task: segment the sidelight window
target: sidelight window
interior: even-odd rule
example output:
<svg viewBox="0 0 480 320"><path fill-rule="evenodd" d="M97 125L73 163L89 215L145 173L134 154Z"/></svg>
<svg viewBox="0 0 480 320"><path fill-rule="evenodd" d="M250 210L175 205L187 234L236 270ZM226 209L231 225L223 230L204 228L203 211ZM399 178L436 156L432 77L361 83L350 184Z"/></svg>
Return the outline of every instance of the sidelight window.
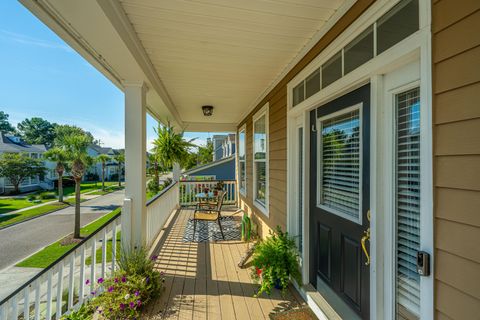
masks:
<svg viewBox="0 0 480 320"><path fill-rule="evenodd" d="M255 204L266 214L268 214L268 107L266 106L254 116L253 126L254 130L253 135L253 172L254 188L253 188Z"/></svg>
<svg viewBox="0 0 480 320"><path fill-rule="evenodd" d="M420 277L416 270L416 255L420 248L420 116L420 89L416 88L399 94L395 96L396 130L396 190L395 195L396 199L396 313L397 319L418 319L420 311Z"/></svg>

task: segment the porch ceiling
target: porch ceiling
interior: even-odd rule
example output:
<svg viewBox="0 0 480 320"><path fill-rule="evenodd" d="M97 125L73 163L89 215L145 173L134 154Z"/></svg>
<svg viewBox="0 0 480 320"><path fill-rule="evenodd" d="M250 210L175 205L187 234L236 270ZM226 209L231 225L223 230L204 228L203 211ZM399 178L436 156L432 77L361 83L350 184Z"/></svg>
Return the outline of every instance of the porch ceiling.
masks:
<svg viewBox="0 0 480 320"><path fill-rule="evenodd" d="M342 5L345 0L245 0L241 1L211 0L188 1L182 0L165 1L147 0L121 0L121 4L156 71L173 101L184 123L238 123L270 84L275 80ZM200 107L207 104L215 106L214 115L208 118L203 116Z"/></svg>
<svg viewBox="0 0 480 320"><path fill-rule="evenodd" d="M232 131L242 119L261 99L264 94L318 41L320 37L356 0L244 0L240 1L220 0L92 0L74 1L52 0L19 0L39 18L121 89L125 82L144 82L148 85L147 104L150 112L160 120L168 118L177 126L192 131ZM202 104L216 106L212 117L204 117L201 111Z"/></svg>

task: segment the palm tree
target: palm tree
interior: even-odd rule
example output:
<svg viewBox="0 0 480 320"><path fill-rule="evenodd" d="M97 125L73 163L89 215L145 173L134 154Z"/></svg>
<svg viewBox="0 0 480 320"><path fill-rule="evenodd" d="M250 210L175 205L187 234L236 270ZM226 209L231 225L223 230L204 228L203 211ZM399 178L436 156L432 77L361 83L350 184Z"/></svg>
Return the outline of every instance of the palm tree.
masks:
<svg viewBox="0 0 480 320"><path fill-rule="evenodd" d="M56 163L55 169L58 175L58 197L59 202L63 202L63 175L66 169L67 164L69 159L67 153L64 149L57 147L51 149L44 153L44 157L48 160Z"/></svg>
<svg viewBox="0 0 480 320"><path fill-rule="evenodd" d="M65 138L65 144L71 163L71 173L75 181L75 215L74 238L80 238L80 195L82 178L85 173L87 167L93 162L91 157L88 155L87 150L88 146L92 143L92 139L88 136L84 134L77 134Z"/></svg>
<svg viewBox="0 0 480 320"><path fill-rule="evenodd" d="M121 172L122 166L125 161L125 156L123 151L118 151L120 152L114 155L114 159L117 163L118 173L118 186L121 187Z"/></svg>
<svg viewBox="0 0 480 320"><path fill-rule="evenodd" d="M105 174L106 164L110 159L111 161L111 157L106 154L101 154L96 157L96 161L102 164L102 191L106 190L105 189Z"/></svg>
<svg viewBox="0 0 480 320"><path fill-rule="evenodd" d="M178 163L183 166L188 160L189 148L195 146L191 143L194 139L186 141L183 137L183 132L179 133L176 133L173 126L172 127L169 122L166 126L159 126L156 132L158 137L153 141L155 158L160 165L166 168L172 168L174 163Z"/></svg>

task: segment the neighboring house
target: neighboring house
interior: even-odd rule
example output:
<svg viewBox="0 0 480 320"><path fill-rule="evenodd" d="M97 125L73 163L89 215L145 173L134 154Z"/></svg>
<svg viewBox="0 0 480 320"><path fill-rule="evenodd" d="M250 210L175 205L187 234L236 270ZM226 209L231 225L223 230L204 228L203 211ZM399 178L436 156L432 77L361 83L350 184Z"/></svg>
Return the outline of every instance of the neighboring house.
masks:
<svg viewBox="0 0 480 320"><path fill-rule="evenodd" d="M229 134L227 135L214 135L212 138L212 142L214 147L213 154L213 160L212 162L195 167L183 173L183 177L202 177L214 180L234 180L235 178L236 162L234 161L235 157L235 134Z"/></svg>
<svg viewBox="0 0 480 320"><path fill-rule="evenodd" d="M235 165L236 163L234 154L230 156L204 165L201 165L184 172L183 175L187 181L191 177L201 177L206 179L217 180L235 180Z"/></svg>
<svg viewBox="0 0 480 320"><path fill-rule="evenodd" d="M104 147L97 145L93 144L88 147L87 151L88 155L94 159L94 163L86 170L85 179L96 179L100 180L102 175L102 163L96 161L96 157L102 154L108 155L111 159L106 163L105 174L105 180L118 180L118 164L113 157L121 151L117 150L110 147Z"/></svg>
<svg viewBox="0 0 480 320"><path fill-rule="evenodd" d="M47 150L45 145L30 145L21 140L21 138L3 133L0 133L0 154L7 153L24 153L33 158L42 158L45 151ZM20 192L26 192L41 189L51 189L53 185L49 176L51 169L55 167L55 164L49 161L44 161L48 171L45 177L42 178L38 176L33 178L28 178L23 181L20 186ZM15 189L8 179L4 177L0 177L0 193L7 193Z"/></svg>
<svg viewBox="0 0 480 320"><path fill-rule="evenodd" d="M224 158L229 157L235 153L235 134L229 134L225 135L215 135L212 137L213 149L213 162Z"/></svg>

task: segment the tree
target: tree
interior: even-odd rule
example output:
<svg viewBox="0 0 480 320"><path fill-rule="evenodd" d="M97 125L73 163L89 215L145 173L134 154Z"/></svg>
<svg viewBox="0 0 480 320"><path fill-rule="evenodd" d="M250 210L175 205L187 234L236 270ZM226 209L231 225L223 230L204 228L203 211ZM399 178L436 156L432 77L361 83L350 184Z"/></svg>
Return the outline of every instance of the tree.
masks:
<svg viewBox="0 0 480 320"><path fill-rule="evenodd" d="M158 137L153 141L155 158L161 166L168 168L172 168L174 163L179 163L183 167L188 159L189 149L195 145L191 144L194 139L188 141L183 138L183 132L179 133L176 133L174 127L169 123L165 126L159 126L156 132Z"/></svg>
<svg viewBox="0 0 480 320"><path fill-rule="evenodd" d="M46 170L41 159L35 159L28 156L28 154L20 153L5 153L0 156L0 176L6 177L11 182L14 187L14 193L20 193L19 185L27 178L33 178L39 176L43 176Z"/></svg>
<svg viewBox="0 0 480 320"><path fill-rule="evenodd" d="M88 146L92 143L91 137L85 134L75 134L77 135L65 136L63 141L69 158L71 162L71 173L75 181L75 215L74 234L74 238L80 238L80 194L82 178L86 170L87 166L93 162L91 157L88 155L87 150Z"/></svg>
<svg viewBox="0 0 480 320"><path fill-rule="evenodd" d="M213 143L210 141L208 141L205 147L201 146L198 147L198 160L200 164L205 164L209 163L213 161Z"/></svg>
<svg viewBox="0 0 480 320"><path fill-rule="evenodd" d="M20 135L25 142L29 144L44 144L49 148L53 146L54 141L55 137L55 128L56 124L53 124L48 121L38 117L32 117L34 118L24 120L17 125L18 130Z"/></svg>
<svg viewBox="0 0 480 320"><path fill-rule="evenodd" d="M118 186L121 187L121 175L123 163L125 162L125 158L124 151L122 150L118 151L114 156L114 160L117 162L118 174Z"/></svg>
<svg viewBox="0 0 480 320"><path fill-rule="evenodd" d="M84 130L83 129L73 125L55 125L55 135L54 144L55 146L62 147L66 146L67 142L66 141L69 137L79 135L84 135L88 137L93 144L95 141L93 136L91 133Z"/></svg>
<svg viewBox="0 0 480 320"><path fill-rule="evenodd" d="M8 119L9 119L9 115L2 111L0 111L0 132L9 133L9 134L13 134L16 132L15 128L11 125Z"/></svg>
<svg viewBox="0 0 480 320"><path fill-rule="evenodd" d="M55 169L58 175L58 188L59 202L63 202L63 175L66 169L68 162L68 155L65 150L61 148L56 147L51 149L44 153L44 158L48 159L48 160L56 163L56 167Z"/></svg>
<svg viewBox="0 0 480 320"><path fill-rule="evenodd" d="M105 188L105 173L106 165L109 160L111 160L110 156L109 156L106 154L101 154L96 157L96 161L102 165L102 189L104 192Z"/></svg>

